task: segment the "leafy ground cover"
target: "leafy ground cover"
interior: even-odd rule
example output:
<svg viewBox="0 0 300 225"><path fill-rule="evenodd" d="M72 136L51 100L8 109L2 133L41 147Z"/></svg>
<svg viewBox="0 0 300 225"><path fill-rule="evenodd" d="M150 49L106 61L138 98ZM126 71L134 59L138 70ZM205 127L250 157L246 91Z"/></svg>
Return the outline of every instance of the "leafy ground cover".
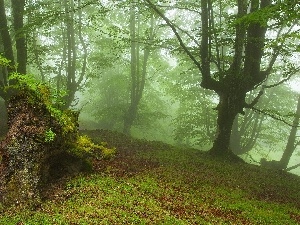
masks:
<svg viewBox="0 0 300 225"><path fill-rule="evenodd" d="M3 209L0 218L0 224L108 224L183 224L296 224L300 224L300 177L283 172L267 170L259 167L238 162L231 162L221 159L217 159L197 150L176 148L160 142L133 139L121 134L108 131L97 130L95 131L84 131L96 142L106 142L117 149L118 153L114 159L105 161L101 160L94 162L95 172L87 174L83 174L70 178L63 178L45 189L45 199L39 206L32 208L20 206L9 209Z"/></svg>

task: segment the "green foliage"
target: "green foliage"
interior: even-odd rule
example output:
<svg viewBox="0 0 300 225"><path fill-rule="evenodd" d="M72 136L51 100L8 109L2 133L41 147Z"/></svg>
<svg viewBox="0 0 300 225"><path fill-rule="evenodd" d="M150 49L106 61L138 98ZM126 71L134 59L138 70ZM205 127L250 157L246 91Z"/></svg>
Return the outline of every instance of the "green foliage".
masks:
<svg viewBox="0 0 300 225"><path fill-rule="evenodd" d="M23 88L26 88L32 91L38 96L39 100L45 104L49 109L51 112L51 110L55 111L55 110L51 108L56 108L58 111L58 109L62 104L63 106L63 99L66 94L67 93L63 90L64 91L58 91L58 92L54 90L48 85L37 80L34 75L30 74L20 74L16 72L15 72L10 75L9 80L14 81L15 84L6 87L6 90L11 89L15 89L21 91L25 89Z"/></svg>
<svg viewBox="0 0 300 225"><path fill-rule="evenodd" d="M49 128L45 133L45 142L52 142L55 138L56 134L53 132L51 128Z"/></svg>
<svg viewBox="0 0 300 225"><path fill-rule="evenodd" d="M11 62L11 60L9 60L6 58L1 55L3 54L0 54L0 66L7 67L9 67Z"/></svg>
<svg viewBox="0 0 300 225"><path fill-rule="evenodd" d="M63 104L63 99L66 93L65 91L56 92L50 87L44 83L38 81L34 76L29 74L23 75L18 73L14 73L8 78L14 82L14 84L9 86L5 87L5 90L13 89L17 91L26 91L29 96L28 101L32 104L44 104L52 116L57 119L57 120L62 127L64 133L71 132L77 128L77 113L70 110L60 110L60 108Z"/></svg>
<svg viewBox="0 0 300 225"><path fill-rule="evenodd" d="M72 153L75 153L75 155L83 157L89 157L101 159L111 159L115 156L116 152L116 148L108 148L106 142L101 142L100 144L96 144L86 135L79 135L77 139L75 147L71 149Z"/></svg>
<svg viewBox="0 0 300 225"><path fill-rule="evenodd" d="M105 142L101 142L101 144L102 148L101 146L102 155L103 159L107 159L105 160L111 159L115 156L116 152L116 148L109 148L107 147L107 143Z"/></svg>
<svg viewBox="0 0 300 225"><path fill-rule="evenodd" d="M273 7L271 6L272 7L267 7L248 14L244 16L241 18L236 19L236 20L232 25L242 24L246 26L246 27L250 25L251 24L259 24L263 27L266 27L268 23L273 16L275 9L274 5Z"/></svg>

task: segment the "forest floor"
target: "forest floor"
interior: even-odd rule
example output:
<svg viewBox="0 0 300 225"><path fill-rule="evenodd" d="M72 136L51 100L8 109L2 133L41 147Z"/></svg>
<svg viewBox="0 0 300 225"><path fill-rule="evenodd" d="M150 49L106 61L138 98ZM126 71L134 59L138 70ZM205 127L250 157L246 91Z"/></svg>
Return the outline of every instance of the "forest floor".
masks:
<svg viewBox="0 0 300 225"><path fill-rule="evenodd" d="M300 177L284 172L267 170L260 167L239 162L230 163L221 159L216 159L203 152L197 150L175 147L159 142L133 139L119 133L97 130L95 131L84 131L96 142L105 141L117 148L118 153L113 160L103 161L94 161L95 171L88 174L80 174L71 178L64 178L54 184L45 191L45 200L35 209L26 208L21 206L3 210L0 216L0 224L11 225L32 224L76 224L80 225L105 224L109 225L126 224L164 224L168 225L191 224L268 224L277 225L300 224Z"/></svg>

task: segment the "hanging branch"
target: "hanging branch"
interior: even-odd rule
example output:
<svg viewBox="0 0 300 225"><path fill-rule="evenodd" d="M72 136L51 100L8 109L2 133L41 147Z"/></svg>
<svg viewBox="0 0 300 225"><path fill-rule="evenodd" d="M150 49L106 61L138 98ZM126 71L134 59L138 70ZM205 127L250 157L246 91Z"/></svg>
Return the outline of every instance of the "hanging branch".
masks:
<svg viewBox="0 0 300 225"><path fill-rule="evenodd" d="M257 104L260 98L264 93L264 85L261 91L260 91L253 101L249 104L246 103L246 106L244 107L249 108L253 108L255 104L256 105Z"/></svg>

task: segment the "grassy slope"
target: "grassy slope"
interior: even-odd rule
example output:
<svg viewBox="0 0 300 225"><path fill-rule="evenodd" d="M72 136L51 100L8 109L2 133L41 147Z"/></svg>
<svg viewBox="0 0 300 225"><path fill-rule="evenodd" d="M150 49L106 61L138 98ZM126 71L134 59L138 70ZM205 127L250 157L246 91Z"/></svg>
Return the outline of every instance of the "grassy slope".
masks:
<svg viewBox="0 0 300 225"><path fill-rule="evenodd" d="M161 143L130 139L125 136L110 132L95 131L87 133L96 141L106 141L117 147L119 153L113 161L95 162L96 172L91 174L82 174L76 177L56 183L46 192L47 198L39 207L34 210L25 209L21 207L7 210L0 215L0 224L111 224L243 224L300 224L300 177L282 172L275 172L262 169L256 166L239 163L230 163L212 158L206 154L195 150L187 150L175 148Z"/></svg>

